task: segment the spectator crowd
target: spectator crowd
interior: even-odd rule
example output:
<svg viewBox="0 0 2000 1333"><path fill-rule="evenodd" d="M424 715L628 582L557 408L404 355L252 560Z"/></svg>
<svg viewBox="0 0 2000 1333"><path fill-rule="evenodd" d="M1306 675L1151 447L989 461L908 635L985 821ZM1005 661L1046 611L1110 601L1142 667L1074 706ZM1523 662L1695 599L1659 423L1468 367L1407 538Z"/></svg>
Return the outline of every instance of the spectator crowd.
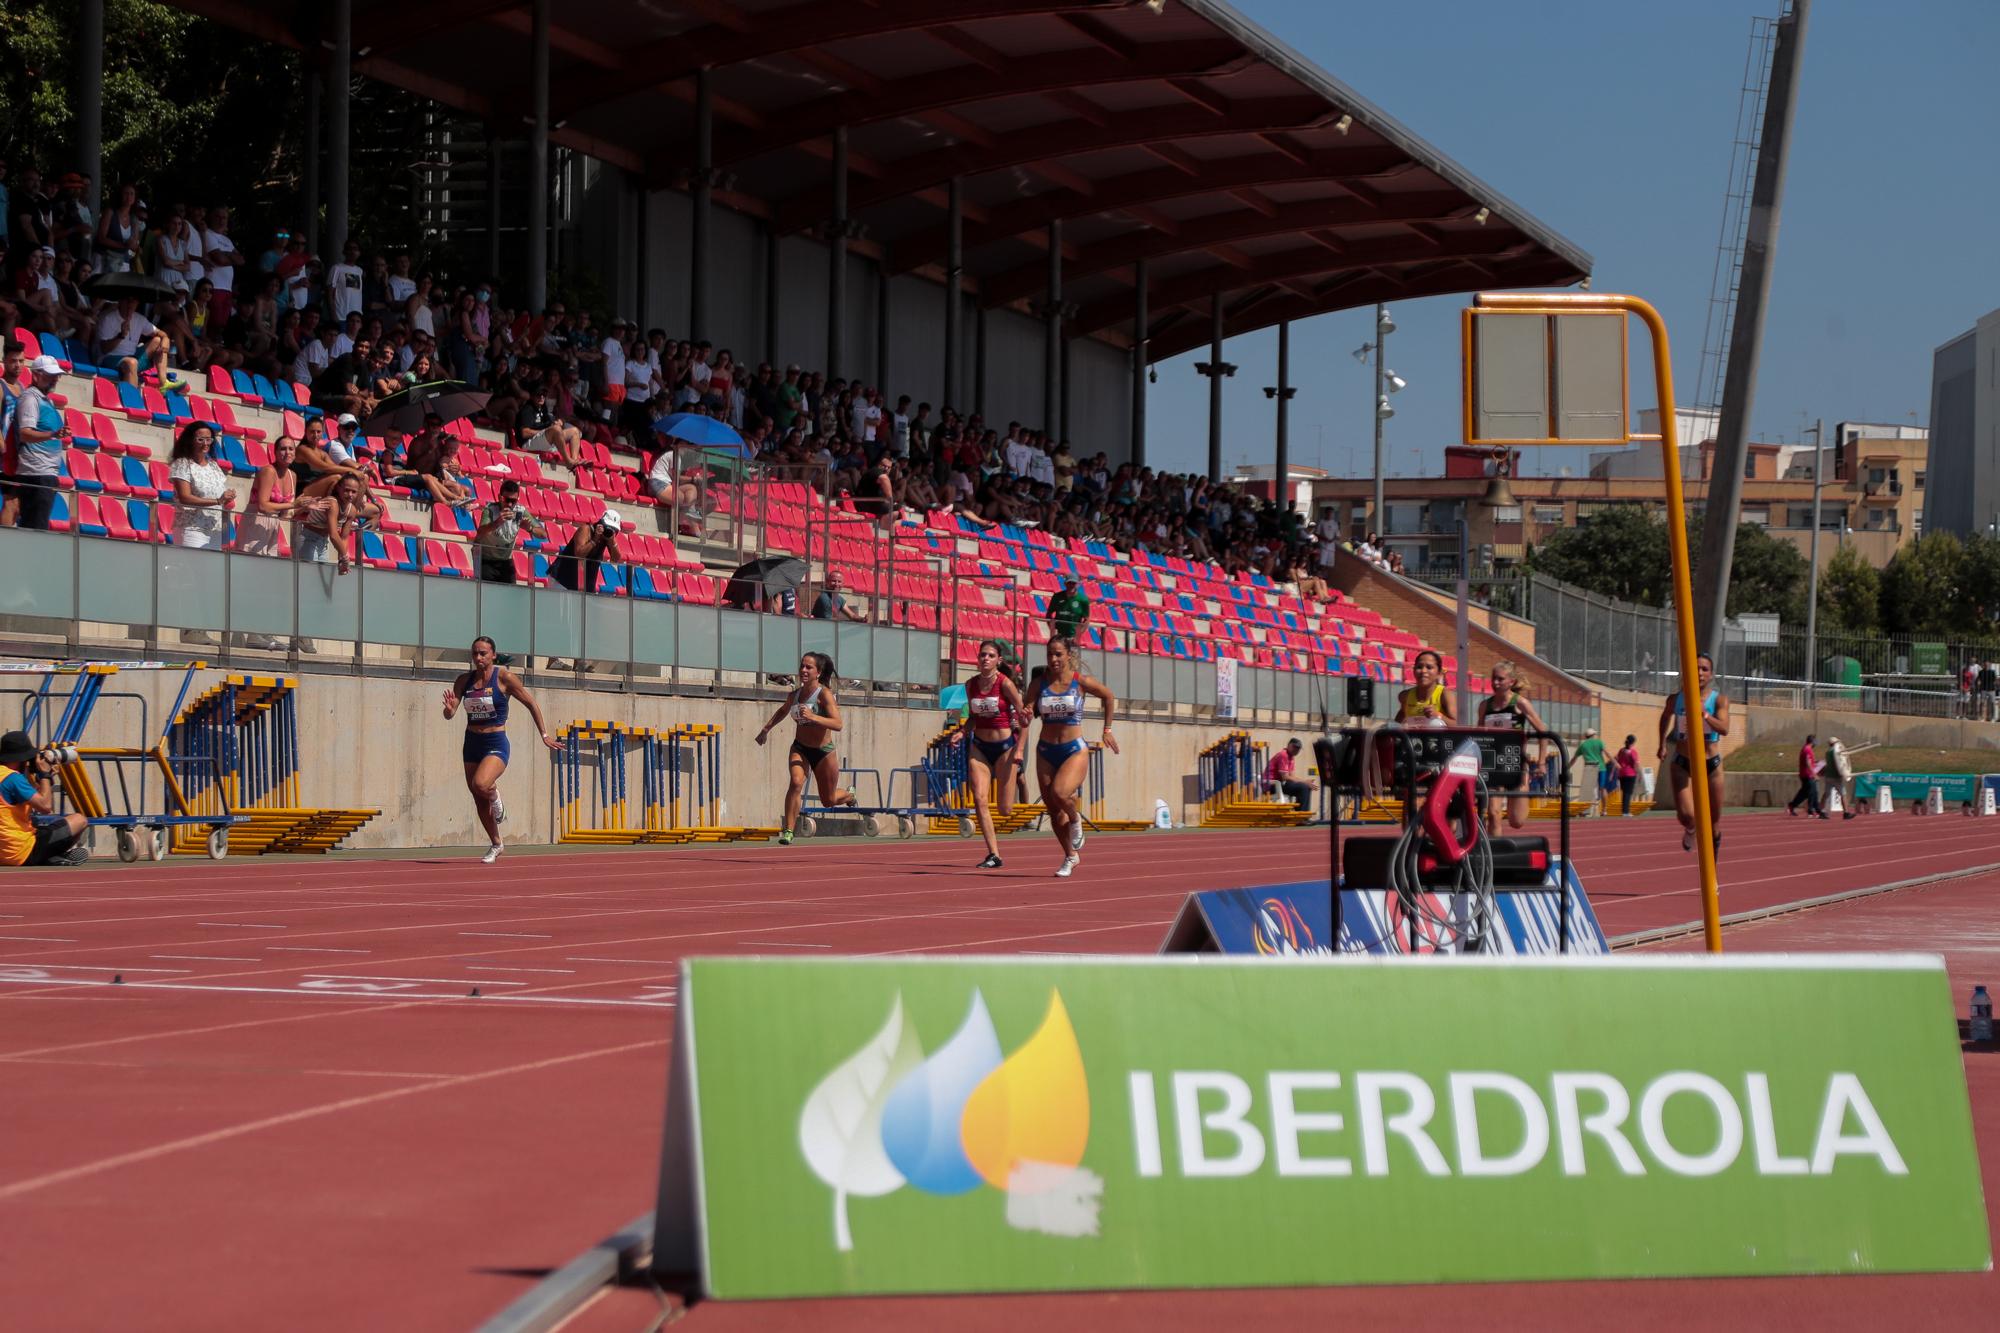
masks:
<svg viewBox="0 0 2000 1333"><path fill-rule="evenodd" d="M677 474L672 452L662 453L655 425L672 412L697 412L728 422L773 477L802 479L887 520L900 512L963 514L981 523L1016 525L1298 582L1307 596L1324 596L1329 543L1296 512L1227 484L1111 461L1105 451L1083 452L1045 427L993 420L797 366L740 362L730 350L554 300L540 312L516 308L496 281L447 279L408 253L371 252L353 240L329 264L289 227L239 243L227 205L152 205L132 182L99 199L90 181L72 173L47 184L32 167L10 180L0 162L0 210L6 217L0 335L19 327L84 344L92 358L134 382L173 384L175 375L221 366L305 384L333 422L366 417L389 395L412 384L454 379L491 393L482 416L514 444L575 469L585 441L639 452L653 498L685 512L696 504L699 477ZM393 443L383 470L441 502L468 504L472 493L454 459L455 443L431 434ZM370 479L352 451L353 429L319 436L316 421L295 445L300 487L348 474L366 491ZM93 300L84 289L93 273L148 273L165 286L155 302ZM499 512L481 515L481 546L515 534Z"/></svg>

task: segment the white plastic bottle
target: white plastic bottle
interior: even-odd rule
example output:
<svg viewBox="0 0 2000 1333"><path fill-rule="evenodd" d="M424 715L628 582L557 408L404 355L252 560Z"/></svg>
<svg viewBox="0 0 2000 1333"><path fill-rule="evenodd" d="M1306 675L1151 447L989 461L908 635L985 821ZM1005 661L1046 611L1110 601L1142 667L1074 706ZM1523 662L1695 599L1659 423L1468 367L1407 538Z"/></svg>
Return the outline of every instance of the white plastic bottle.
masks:
<svg viewBox="0 0 2000 1333"><path fill-rule="evenodd" d="M1172 814L1166 801L1162 798L1156 798L1156 805L1153 822L1156 828L1169 829L1173 828Z"/></svg>
<svg viewBox="0 0 2000 1333"><path fill-rule="evenodd" d="M1976 985L1971 998L1970 1015L1970 1039L1976 1042L1991 1042L1994 1037L1992 1002L1985 985Z"/></svg>

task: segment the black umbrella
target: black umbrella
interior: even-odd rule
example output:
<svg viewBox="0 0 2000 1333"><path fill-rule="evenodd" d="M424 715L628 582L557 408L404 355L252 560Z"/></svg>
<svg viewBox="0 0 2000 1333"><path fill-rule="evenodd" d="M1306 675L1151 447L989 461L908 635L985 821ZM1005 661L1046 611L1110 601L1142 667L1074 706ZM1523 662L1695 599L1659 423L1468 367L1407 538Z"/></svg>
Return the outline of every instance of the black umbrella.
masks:
<svg viewBox="0 0 2000 1333"><path fill-rule="evenodd" d="M390 432L409 434L420 430L431 420L446 422L478 414L486 408L490 394L469 387L461 381L438 381L412 386L385 397L361 427L362 435L378 437Z"/></svg>
<svg viewBox="0 0 2000 1333"><path fill-rule="evenodd" d="M724 603L736 606L754 608L768 603L785 591L796 591L806 574L805 562L787 555L756 559L743 565L730 576L723 594Z"/></svg>
<svg viewBox="0 0 2000 1333"><path fill-rule="evenodd" d="M171 296L175 290L160 277L136 272L108 272L92 275L82 286L83 294L95 300L117 300L129 297L144 302L154 302Z"/></svg>

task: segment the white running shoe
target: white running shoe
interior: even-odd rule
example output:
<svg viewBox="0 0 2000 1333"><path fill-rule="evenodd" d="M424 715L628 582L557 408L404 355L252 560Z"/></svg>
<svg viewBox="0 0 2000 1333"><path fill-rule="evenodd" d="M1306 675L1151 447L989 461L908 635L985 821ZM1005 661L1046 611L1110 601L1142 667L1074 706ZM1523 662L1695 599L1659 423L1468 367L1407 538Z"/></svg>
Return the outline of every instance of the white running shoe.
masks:
<svg viewBox="0 0 2000 1333"><path fill-rule="evenodd" d="M1085 840L1085 833L1082 825L1079 821L1073 828L1071 843L1071 852L1080 852Z"/></svg>
<svg viewBox="0 0 2000 1333"><path fill-rule="evenodd" d="M505 812L503 800L496 795L492 805L492 813L495 824L499 825L505 823Z"/></svg>
<svg viewBox="0 0 2000 1333"><path fill-rule="evenodd" d="M1080 861L1079 857L1073 853L1066 857L1055 873L1055 877L1062 878L1069 878Z"/></svg>
<svg viewBox="0 0 2000 1333"><path fill-rule="evenodd" d="M489 847L488 851L481 859L483 864L489 865L495 863L502 855L504 848L502 844L496 843Z"/></svg>

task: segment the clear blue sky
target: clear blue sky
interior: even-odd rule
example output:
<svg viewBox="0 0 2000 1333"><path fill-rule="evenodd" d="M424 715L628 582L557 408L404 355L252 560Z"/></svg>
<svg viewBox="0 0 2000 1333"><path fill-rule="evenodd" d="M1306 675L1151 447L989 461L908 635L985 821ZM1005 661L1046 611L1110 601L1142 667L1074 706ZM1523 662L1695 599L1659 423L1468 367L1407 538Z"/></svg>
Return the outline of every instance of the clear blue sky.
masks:
<svg viewBox="0 0 2000 1333"><path fill-rule="evenodd" d="M1776 15L1778 0L1541 0L1532 4L1431 0L1418 4L1337 4L1324 0L1234 0L1237 8L1595 258L1593 290L1641 294L1663 310L1674 342L1678 398L1692 400L1752 17ZM1751 438L1793 441L1804 417L1928 424L1931 351L2000 304L2000 175L1994 90L2000 78L2000 0L1815 0L1811 13ZM1369 337L1370 311L1326 315L1293 327L1292 460L1365 476L1372 467L1371 375L1348 355ZM1410 380L1386 432L1389 474L1436 471L1459 430L1459 296L1396 304L1387 364ZM1207 384L1191 368L1207 348L1161 364L1149 398L1150 462L1192 472L1206 469ZM1242 367L1225 391L1225 465L1271 459L1274 411L1259 387L1275 382L1275 331L1230 340L1224 356ZM1584 462L1581 451L1545 450L1533 473ZM1652 390L1634 385L1634 407L1652 405Z"/></svg>

